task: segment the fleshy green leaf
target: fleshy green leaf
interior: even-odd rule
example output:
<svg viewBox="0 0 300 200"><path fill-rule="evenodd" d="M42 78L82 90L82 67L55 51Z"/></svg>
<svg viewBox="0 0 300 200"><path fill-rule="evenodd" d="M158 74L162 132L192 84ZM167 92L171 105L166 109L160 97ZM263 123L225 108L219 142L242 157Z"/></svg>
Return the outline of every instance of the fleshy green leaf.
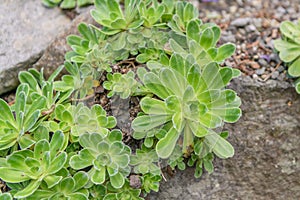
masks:
<svg viewBox="0 0 300 200"><path fill-rule="evenodd" d="M172 153L175 147L177 141L180 135L180 131L179 133L175 128L171 128L165 136L165 137L160 140L159 141L156 146L156 150L159 157L164 159L169 157Z"/></svg>
<svg viewBox="0 0 300 200"><path fill-rule="evenodd" d="M12 168L6 167L0 167L0 178L5 181L11 183L18 183L23 181L30 180L30 177L27 176L25 172L17 170Z"/></svg>
<svg viewBox="0 0 300 200"><path fill-rule="evenodd" d="M205 141L209 144L209 146L212 150L219 158L223 158L223 159L231 157L234 155L234 150L231 144L219 135L215 133L211 133L205 137Z"/></svg>
<svg viewBox="0 0 300 200"><path fill-rule="evenodd" d="M16 198L23 198L27 197L35 192L36 190L39 186L41 182L40 180L33 180L22 190L17 192L14 196Z"/></svg>

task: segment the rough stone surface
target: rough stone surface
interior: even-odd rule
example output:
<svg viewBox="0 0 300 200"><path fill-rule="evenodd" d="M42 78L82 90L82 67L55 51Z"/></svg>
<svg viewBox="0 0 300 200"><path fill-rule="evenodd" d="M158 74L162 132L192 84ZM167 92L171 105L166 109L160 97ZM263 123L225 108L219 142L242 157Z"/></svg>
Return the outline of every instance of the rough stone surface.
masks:
<svg viewBox="0 0 300 200"><path fill-rule="evenodd" d="M244 27L245 26L251 22L251 19L249 18L239 18L237 19L236 19L233 21L231 23L232 26L240 27Z"/></svg>
<svg viewBox="0 0 300 200"><path fill-rule="evenodd" d="M78 15L66 29L57 35L57 36L47 48L44 52L42 56L33 66L34 67L38 69L42 68L43 67L44 68L44 72L46 77L50 75L54 70L64 62L64 57L66 52L71 50L71 49L67 43L66 38L68 35L73 34L77 35L79 34L77 28L78 25L82 22L89 24L96 24L95 22L90 15L90 9L93 7L87 7L89 8L85 8L84 12L82 11L80 15Z"/></svg>
<svg viewBox="0 0 300 200"><path fill-rule="evenodd" d="M49 44L57 34L60 31L70 22L70 19L65 16L59 9L48 9L42 6L40 0L28 0L24 1L6 0L2 0L0 8L0 23L1 27L0 32L0 90L0 94L9 91L18 85L17 76L18 72L28 68L39 59L43 51Z"/></svg>
<svg viewBox="0 0 300 200"><path fill-rule="evenodd" d="M163 200L205 200L222 200L226 199L231 200L291 200L300 199L300 131L299 127L300 115L300 96L296 93L291 85L285 82L270 80L266 83L260 83L248 77L244 77L234 81L231 85L239 94L243 103L242 105L243 115L239 121L235 124L228 125L224 128L229 130L231 134L229 140L235 148L235 155L232 159L222 160L218 159L214 162L215 166L215 171L212 175L205 174L199 179L195 179L193 175L194 169L190 168L182 172L178 171L172 178L167 176L168 182L161 182L160 192L151 194L149 199L154 200L158 199Z"/></svg>

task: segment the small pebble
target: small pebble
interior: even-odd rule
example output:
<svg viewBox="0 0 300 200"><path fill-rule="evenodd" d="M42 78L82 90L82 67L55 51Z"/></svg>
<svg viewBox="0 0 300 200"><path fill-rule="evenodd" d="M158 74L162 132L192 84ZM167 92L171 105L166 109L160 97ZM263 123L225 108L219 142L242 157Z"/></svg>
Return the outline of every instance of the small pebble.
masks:
<svg viewBox="0 0 300 200"><path fill-rule="evenodd" d="M270 55L270 59L271 61L280 62L280 58L279 58L278 54L273 53L271 54Z"/></svg>
<svg viewBox="0 0 300 200"><path fill-rule="evenodd" d="M252 77L254 79L258 79L258 75L257 74L253 74Z"/></svg>
<svg viewBox="0 0 300 200"><path fill-rule="evenodd" d="M221 39L224 43L229 42L235 43L236 42L236 38L235 38L234 34L231 33L233 32L228 31L230 32L226 32L225 34L222 34Z"/></svg>
<svg viewBox="0 0 300 200"><path fill-rule="evenodd" d="M281 65L280 67L279 65L278 71L281 72L285 71L285 68Z"/></svg>
<svg viewBox="0 0 300 200"><path fill-rule="evenodd" d="M273 79L277 79L279 75L279 73L280 72L276 71L272 73L271 78Z"/></svg>
<svg viewBox="0 0 300 200"><path fill-rule="evenodd" d="M286 77L287 76L283 73L281 73L277 79L280 81L284 81Z"/></svg>
<svg viewBox="0 0 300 200"><path fill-rule="evenodd" d="M236 6L232 6L228 9L230 9L230 13L235 13L237 11L238 7Z"/></svg>
<svg viewBox="0 0 300 200"><path fill-rule="evenodd" d="M258 55L254 55L253 58L254 60L258 60L259 58L259 56Z"/></svg>
<svg viewBox="0 0 300 200"><path fill-rule="evenodd" d="M251 62L250 64L251 68L255 69L259 69L260 67L260 65L256 62Z"/></svg>
<svg viewBox="0 0 300 200"><path fill-rule="evenodd" d="M287 12L290 14L296 13L295 9L291 7L287 9Z"/></svg>
<svg viewBox="0 0 300 200"><path fill-rule="evenodd" d="M266 76L268 75L264 74L261 76L263 80L264 79L268 77Z"/></svg>
<svg viewBox="0 0 300 200"><path fill-rule="evenodd" d="M258 61L258 63L262 66L268 66L268 62L264 59L260 58Z"/></svg>
<svg viewBox="0 0 300 200"><path fill-rule="evenodd" d="M263 68L258 69L255 71L257 75L261 75L265 73L265 67L261 67Z"/></svg>
<svg viewBox="0 0 300 200"><path fill-rule="evenodd" d="M251 24L247 26L246 27L245 29L246 31L247 32L250 33L248 32L253 32L257 31L256 27L252 24Z"/></svg>
<svg viewBox="0 0 300 200"><path fill-rule="evenodd" d="M239 32L241 35L246 35L247 33L245 29L241 28L240 27Z"/></svg>
<svg viewBox="0 0 300 200"><path fill-rule="evenodd" d="M262 26L262 19L260 18L254 18L253 20L253 24L256 28L260 29Z"/></svg>
<svg viewBox="0 0 300 200"><path fill-rule="evenodd" d="M280 6L280 7L277 8L277 12L283 14L287 13L286 12L286 8L285 10L284 8Z"/></svg>
<svg viewBox="0 0 300 200"><path fill-rule="evenodd" d="M244 27L250 23L251 19L252 18L238 18L234 20L231 22L232 27L233 26L240 27Z"/></svg>

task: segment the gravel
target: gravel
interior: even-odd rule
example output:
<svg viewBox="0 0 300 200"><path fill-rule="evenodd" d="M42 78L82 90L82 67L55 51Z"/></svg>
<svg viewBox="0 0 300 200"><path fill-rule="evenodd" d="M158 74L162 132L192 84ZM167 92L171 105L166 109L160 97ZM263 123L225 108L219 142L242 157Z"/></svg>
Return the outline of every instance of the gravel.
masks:
<svg viewBox="0 0 300 200"><path fill-rule="evenodd" d="M233 20L231 23L232 26L239 27L243 27L247 25L251 22L251 19L249 18L240 18Z"/></svg>

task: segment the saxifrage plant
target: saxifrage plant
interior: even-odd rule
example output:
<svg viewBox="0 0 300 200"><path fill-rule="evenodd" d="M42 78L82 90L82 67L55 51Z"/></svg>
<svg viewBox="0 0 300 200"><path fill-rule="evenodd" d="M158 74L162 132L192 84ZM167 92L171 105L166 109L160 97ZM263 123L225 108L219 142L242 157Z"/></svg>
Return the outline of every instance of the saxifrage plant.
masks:
<svg viewBox="0 0 300 200"><path fill-rule="evenodd" d="M282 22L280 26L280 30L282 35L282 39L277 39L274 43L275 48L279 51L279 56L281 60L285 62L289 65L288 70L289 75L293 77L298 78L295 83L296 90L299 94L300 92L300 79L297 77L300 77L300 19L297 24L287 21Z"/></svg>
<svg viewBox="0 0 300 200"><path fill-rule="evenodd" d="M109 176L110 182L114 188L120 188L124 185L125 181L125 177L129 174L130 170L129 165L131 152L130 148L122 143L122 136L121 132L117 131L113 131L108 133L106 137L102 137L102 136L96 133L92 134L83 134L79 139L79 143L83 148L78 155L71 156L70 162L70 166L76 170L81 169L92 166L88 173L90 174L91 180L94 184L103 184Z"/></svg>
<svg viewBox="0 0 300 200"><path fill-rule="evenodd" d="M9 183L18 183L26 181L29 181L23 189L19 191L13 191L14 195L14 198L25 198L29 196L35 192L43 181L46 183L48 188L51 188L60 182L63 176L56 175L64 166L67 160L67 155L63 150L63 143L64 137L63 133L58 131L53 136L50 142L44 139L37 142L34 147L34 151L27 149L13 152L10 156L8 156L5 163L0 168L0 175L1 179Z"/></svg>
<svg viewBox="0 0 300 200"><path fill-rule="evenodd" d="M228 158L234 155L234 149L227 140L228 133L221 130L224 123L235 123L241 115L240 100L234 91L226 88L231 79L239 75L239 71L227 66L221 68L220 64L234 53L235 45L229 43L217 46L222 31L216 24L204 23L199 19L198 10L190 3L184 1L166 0L123 0L123 4L115 0L96 0L92 16L100 25L96 26L81 23L78 27L80 35L69 35L67 41L72 50L65 55L66 61L48 79L44 78L43 71L32 69L19 74L20 85L17 90L15 101L10 103L0 100L0 178L5 181L10 191L0 195L0 199L90 199L119 200L142 199L152 191L158 192L162 174L161 168L168 165L173 169L177 168L183 170L188 166L195 166L195 177L200 177L204 169L209 173L213 173L213 161L215 157ZM111 113L120 113L124 102L129 102L130 111L128 121L114 117ZM69 72L59 79L55 79L64 67ZM75 0L54 1L62 6L64 2L74 5ZM121 126L132 124L133 132Z"/></svg>
<svg viewBox="0 0 300 200"><path fill-rule="evenodd" d="M54 7L59 5L62 9L71 9L76 7L76 6L80 7L95 3L94 2L94 0L42 0L42 2L45 6L50 7Z"/></svg>
<svg viewBox="0 0 300 200"><path fill-rule="evenodd" d="M227 158L233 156L233 149L230 144L220 137L213 129L222 126L223 122L234 122L239 119L242 111L238 108L240 105L240 100L232 90L224 89L225 85L233 78L233 72L231 68L219 68L217 64L213 62L205 66L201 73L200 67L197 63L193 62L193 58L187 58L186 60L178 54L173 54L170 59L169 67L162 67L157 74L150 72L145 73L142 79L147 89L161 99L145 97L141 102L141 108L147 115L137 117L133 122L133 129L138 132L147 132L152 129L167 123L172 123L172 125L164 137L157 142L156 150L160 158L168 158L172 153L181 134L183 135L182 151L186 154L189 148L194 146L194 137L206 137L207 140L216 141L211 143L211 150L221 158Z"/></svg>

